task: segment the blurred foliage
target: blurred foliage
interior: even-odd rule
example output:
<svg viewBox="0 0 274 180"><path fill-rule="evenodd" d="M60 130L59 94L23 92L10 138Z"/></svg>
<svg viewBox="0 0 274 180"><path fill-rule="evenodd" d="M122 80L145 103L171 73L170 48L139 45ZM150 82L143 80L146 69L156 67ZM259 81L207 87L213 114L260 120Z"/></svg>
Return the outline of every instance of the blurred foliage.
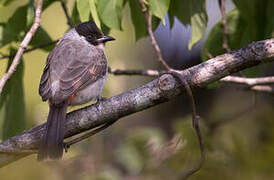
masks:
<svg viewBox="0 0 274 180"><path fill-rule="evenodd" d="M228 42L229 47L233 50L239 49L240 48L255 41L266 39L273 37L274 33L274 26L273 13L274 1L270 0L243 0L239 1L235 0L234 1L236 8L230 11L227 15L227 24L229 29ZM204 46L204 51L203 49L202 56L203 60L208 59L207 53L209 52L211 55L216 56L222 54L226 52L222 47L223 37L223 27L219 21L213 28L210 33ZM243 71L245 75L254 77L259 75L259 66L257 66Z"/></svg>
<svg viewBox="0 0 274 180"><path fill-rule="evenodd" d="M207 25L207 21L208 21L207 17L206 6L206 1L202 0L172 0L171 3L170 8L168 14L171 27L173 26L174 19L175 15L184 25L191 25L192 29L192 32L191 39L188 46L190 50L192 49L193 45L195 45L204 35Z"/></svg>
<svg viewBox="0 0 274 180"><path fill-rule="evenodd" d="M178 104L173 104L172 108L168 105L157 111L150 110L139 115L130 116L128 120L112 127L88 141L73 147L62 162L37 163L34 155L14 163L0 170L0 179L48 179L85 180L89 179L100 180L139 179L145 180L176 179L179 174L195 165L199 160L200 154L198 142L191 124L191 118L187 115L180 117L175 117L171 109L182 110L177 108ZM273 96L261 97L255 112L243 115L239 121L234 120L228 123L220 123L218 127L212 128L212 123L221 122L227 115L228 110L231 114L246 106L250 99L250 93L248 96L238 95L232 89L223 92L215 98L212 107L208 105L202 108L207 111L202 126L207 152L206 162L203 168L189 179L273 179L274 139L273 104L268 101L273 100ZM118 42L106 49L111 64L123 69L129 65L138 68L150 68L147 60L153 58L152 51L143 38L148 36L145 17L138 0L64 0L68 8L73 23L78 24L92 18L105 34L113 33ZM0 99L0 115L2 126L2 140L23 131L25 127L30 127L42 123L46 118L48 111L46 103L42 103L37 91L40 77L47 54L55 46L47 46L38 51L24 55L24 59L8 82ZM274 37L274 20L273 16L274 0L234 0L235 8L226 14L229 30L229 45L232 50L237 49L253 41ZM190 25L192 29L188 47L190 49L200 40L204 37L208 19L205 0L143 0L152 14L153 32L159 27L160 23L166 24L167 14L171 29L176 19L186 26ZM15 54L14 49L21 41L33 22L36 0L0 0L0 51L9 54ZM44 0L42 23L29 45L29 49L58 39L68 28L61 4L61 0ZM207 59L206 49L214 56L225 52L222 48L223 28L219 21L211 30L203 49L202 54L203 60ZM112 77L117 79L108 81L104 93L108 96L115 94L147 81L143 78L132 80L133 77ZM0 62L0 76L11 63L11 57L8 62L4 60ZM258 76L260 66L244 71L249 75ZM154 122L153 126L144 126L149 122ZM138 43L133 44L133 35ZM145 54L136 52L138 48ZM161 116L164 111L167 117ZM130 122L138 122L136 126ZM167 124L173 128L168 129ZM158 120L163 118L165 122Z"/></svg>
<svg viewBox="0 0 274 180"><path fill-rule="evenodd" d="M159 1L155 0L150 0L149 2L145 1L148 5L149 3L150 10L152 14L161 19L161 20L164 26L165 25L166 25L164 17L166 14L168 10L170 2L170 0L163 0Z"/></svg>
<svg viewBox="0 0 274 180"><path fill-rule="evenodd" d="M30 43L31 46L37 46L41 44L41 42L46 43L52 42L53 41L49 35L44 29L41 25L37 30L35 34ZM49 51L53 49L54 45L50 45L52 46L46 46L42 48L39 48L46 51Z"/></svg>
<svg viewBox="0 0 274 180"><path fill-rule="evenodd" d="M3 93L0 98L0 111L2 108L5 110L4 117L4 123L2 129L2 139L4 140L16 135L22 132L25 128L26 120L25 107L24 96L23 75L24 70L23 61L18 65L17 69L14 74L11 78L7 83L3 90ZM8 67L10 66L13 60L13 56L11 56L8 63ZM15 53L16 52L15 48L10 50L11 55Z"/></svg>
<svg viewBox="0 0 274 180"><path fill-rule="evenodd" d="M90 18L89 19L90 13L90 8L88 0L76 0L77 8L80 18L81 21L84 22L89 20Z"/></svg>

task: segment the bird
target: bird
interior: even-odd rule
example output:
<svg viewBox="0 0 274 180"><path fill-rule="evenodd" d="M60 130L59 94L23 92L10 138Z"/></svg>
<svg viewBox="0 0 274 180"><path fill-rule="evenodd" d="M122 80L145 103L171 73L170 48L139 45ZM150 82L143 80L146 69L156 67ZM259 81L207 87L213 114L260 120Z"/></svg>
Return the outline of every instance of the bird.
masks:
<svg viewBox="0 0 274 180"><path fill-rule="evenodd" d="M42 101L48 101L49 105L49 112L45 128L41 138L37 157L38 161L49 160L58 160L62 158L63 154L64 125L66 117L66 113L68 106L84 104L92 100L102 101L102 92L106 79L108 64L104 49L104 44L109 41L115 40L114 38L103 34L92 20L81 23L73 28L63 35L54 49L48 55L39 86L39 94L42 98Z"/></svg>

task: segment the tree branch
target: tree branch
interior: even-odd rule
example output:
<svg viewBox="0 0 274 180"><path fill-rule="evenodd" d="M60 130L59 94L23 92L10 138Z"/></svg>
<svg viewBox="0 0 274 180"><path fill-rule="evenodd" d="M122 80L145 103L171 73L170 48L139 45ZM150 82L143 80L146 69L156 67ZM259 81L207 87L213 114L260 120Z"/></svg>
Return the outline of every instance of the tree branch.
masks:
<svg viewBox="0 0 274 180"><path fill-rule="evenodd" d="M35 17L34 22L32 26L28 32L25 36L22 42L19 47L19 48L15 56L11 65L8 70L2 77L0 81L0 95L1 95L3 88L7 81L12 75L16 69L19 64L21 60L22 54L23 56L24 51L34 35L40 24L42 10L43 0L39 0L37 4L37 7L35 13Z"/></svg>
<svg viewBox="0 0 274 180"><path fill-rule="evenodd" d="M108 71L110 74L117 75L131 75L129 76L136 75L145 76L156 77L160 75L161 74L167 73L166 71L150 70L142 70L138 69L130 70L127 69L127 70L116 69L108 67Z"/></svg>
<svg viewBox="0 0 274 180"><path fill-rule="evenodd" d="M249 78L234 76L227 76L224 78L220 79L221 82L226 83L231 83L247 85L247 87L243 89L245 90L249 90L257 92L274 93L274 86L271 86L271 84L274 84L274 78L273 76L269 77L253 78ZM149 70L131 69L132 70L126 69L127 70L119 69L114 69L109 67L108 71L110 74L117 75L127 75L132 76L136 75L140 76L157 77L163 74L167 73L167 71L162 71L147 69Z"/></svg>
<svg viewBox="0 0 274 180"><path fill-rule="evenodd" d="M157 55L157 58L159 62L163 65L168 72L168 73L173 75L184 87L190 100L191 105L192 109L192 124L198 138L201 152L201 156L199 164L191 169L185 172L182 176L183 179L185 179L196 172L201 168L203 164L205 159L205 155L204 146L202 135L200 131L199 124L199 117L196 110L195 100L193 96L192 91L189 84L188 83L184 78L180 71L174 69L169 67L169 66L163 58L162 55L161 51L157 42L154 36L152 28L152 14L147 8L143 1L144 0L139 0L142 10L145 15L147 24L147 27L152 46L153 46ZM184 72L188 72L187 70Z"/></svg>
<svg viewBox="0 0 274 180"><path fill-rule="evenodd" d="M73 28L74 26L74 25L69 15L68 10L66 4L64 0L61 0L61 5L62 7L67 20L67 24L71 27L69 28Z"/></svg>
<svg viewBox="0 0 274 180"><path fill-rule="evenodd" d="M146 6L143 1L144 0L139 0L140 4L142 8L143 13L145 14L147 26L148 31L151 42L151 43L153 46L155 50L157 57L158 61L164 66L166 70L171 70L171 69L167 63L165 61L162 56L161 50L160 49L158 43L157 43L153 33L152 26L152 15L150 11L148 11Z"/></svg>
<svg viewBox="0 0 274 180"><path fill-rule="evenodd" d="M226 76L226 77L221 79L220 81L223 82L235 83L240 84L244 84L249 86L262 85L270 84L274 84L274 78L273 76L267 77L251 78L242 77L234 76Z"/></svg>
<svg viewBox="0 0 274 180"><path fill-rule="evenodd" d="M264 92L272 94L274 93L274 86L262 85L258 85L248 88L253 91L262 92Z"/></svg>
<svg viewBox="0 0 274 180"><path fill-rule="evenodd" d="M221 22L222 25L224 30L223 31L223 42L222 46L224 50L225 49L228 52L232 51L231 50L228 44L228 40L229 30L227 23L226 16L225 1L226 0L219 0L218 3L219 3L219 7L221 12L222 17Z"/></svg>
<svg viewBox="0 0 274 180"><path fill-rule="evenodd" d="M26 49L23 53L23 54L34 51L35 50L46 47L48 47L48 46L56 44L59 40L58 39L50 42L49 42L37 45L38 46L34 46L31 48L26 48ZM15 56L15 54L13 55L8 55L2 54L2 57L1 55L0 60L9 58L13 56Z"/></svg>
<svg viewBox="0 0 274 180"><path fill-rule="evenodd" d="M274 81L274 77L272 76L268 77L250 78L234 76L226 76L226 77L221 79L220 81L226 83L232 83L246 85L245 89L259 92L274 93L274 85L273 87Z"/></svg>
<svg viewBox="0 0 274 180"><path fill-rule="evenodd" d="M171 75L165 74L160 77L144 85L137 88L112 97L95 105L88 106L72 112L67 115L67 119L65 127L65 137L67 138L73 136L90 129L95 128L114 121L126 116L146 109L164 102L168 101L182 93L181 84L174 79ZM192 67L184 71L179 72L183 75L185 81L193 88L201 87L218 80L228 75L244 69L250 67L257 65L263 62L269 62L274 61L274 38L272 39L266 40L253 43L236 51L218 56L198 65ZM31 153L27 150L36 150L45 127L45 124L42 124L0 143L0 168ZM21 155L17 153L23 151Z"/></svg>

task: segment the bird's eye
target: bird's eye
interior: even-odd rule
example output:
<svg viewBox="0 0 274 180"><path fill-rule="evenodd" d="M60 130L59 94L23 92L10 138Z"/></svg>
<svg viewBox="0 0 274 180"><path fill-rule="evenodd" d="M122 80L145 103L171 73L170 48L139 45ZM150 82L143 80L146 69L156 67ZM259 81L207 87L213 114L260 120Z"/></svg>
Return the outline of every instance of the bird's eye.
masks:
<svg viewBox="0 0 274 180"><path fill-rule="evenodd" d="M90 35L89 34L86 38L88 39L86 40L92 40L94 38Z"/></svg>

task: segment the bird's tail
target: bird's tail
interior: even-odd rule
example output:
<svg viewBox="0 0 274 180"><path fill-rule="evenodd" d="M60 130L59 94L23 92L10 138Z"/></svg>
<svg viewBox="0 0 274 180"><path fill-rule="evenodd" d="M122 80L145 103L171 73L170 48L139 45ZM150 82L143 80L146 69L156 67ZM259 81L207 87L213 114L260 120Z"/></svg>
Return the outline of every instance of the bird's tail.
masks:
<svg viewBox="0 0 274 180"><path fill-rule="evenodd" d="M64 103L56 105L52 104L50 105L50 109L46 125L46 128L41 140L38 152L38 158L37 156L38 161L40 161L48 159L61 159L63 154L63 148L64 128L64 123L66 118L66 114L67 106L68 106L67 102L62 102Z"/></svg>

